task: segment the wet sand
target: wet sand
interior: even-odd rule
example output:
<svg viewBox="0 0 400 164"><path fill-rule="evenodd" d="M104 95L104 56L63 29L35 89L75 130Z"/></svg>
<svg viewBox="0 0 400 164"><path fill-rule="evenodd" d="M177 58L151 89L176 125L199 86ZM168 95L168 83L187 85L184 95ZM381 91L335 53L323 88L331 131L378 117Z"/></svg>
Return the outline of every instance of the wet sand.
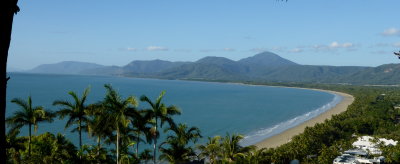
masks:
<svg viewBox="0 0 400 164"><path fill-rule="evenodd" d="M332 91L315 89L311 89L311 90L315 90L332 93L338 95L342 96L343 100L336 105L336 106L321 114L295 127L289 129L281 133L274 136L268 138L260 142L255 144L258 148L274 148L284 144L290 141L292 137L293 137L303 132L306 127L311 127L315 125L317 123L321 123L335 115L345 111L350 104L354 101L354 97L351 95L344 93Z"/></svg>

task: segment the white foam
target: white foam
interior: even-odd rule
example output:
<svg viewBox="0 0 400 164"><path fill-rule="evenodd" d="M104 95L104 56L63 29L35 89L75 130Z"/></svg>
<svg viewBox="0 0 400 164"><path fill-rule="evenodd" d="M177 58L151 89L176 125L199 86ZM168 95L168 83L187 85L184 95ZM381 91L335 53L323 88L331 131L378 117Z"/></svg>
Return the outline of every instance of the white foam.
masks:
<svg viewBox="0 0 400 164"><path fill-rule="evenodd" d="M321 114L337 105L338 103L342 101L343 97L342 97L338 95L334 94L335 95L332 101L320 107L315 110L308 112L304 114L272 126L265 128L257 130L246 135L240 144L244 146L251 145L261 141L265 139L280 133L286 130L296 126Z"/></svg>

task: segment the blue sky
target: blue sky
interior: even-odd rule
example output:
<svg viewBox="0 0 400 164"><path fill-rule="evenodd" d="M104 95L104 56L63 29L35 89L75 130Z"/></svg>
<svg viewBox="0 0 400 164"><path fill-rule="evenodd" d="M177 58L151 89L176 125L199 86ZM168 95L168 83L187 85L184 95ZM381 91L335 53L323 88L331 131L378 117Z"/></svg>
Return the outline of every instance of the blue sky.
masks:
<svg viewBox="0 0 400 164"><path fill-rule="evenodd" d="M221 56L236 60L254 55L263 51L270 51L300 64L317 65L335 65L376 66L389 63L399 63L392 52L400 50L400 25L399 0L309 0L305 1L293 0L286 2L271 0L254 0L248 1L240 0L166 0L162 1L150 0L141 1L135 0L121 0L117 1L103 0L19 0L21 11L15 16L9 58L9 67L24 69L29 69L41 64L54 63L62 61L79 61L92 62L105 65L124 65L133 60L145 60L160 59L174 61L195 61L206 56Z"/></svg>

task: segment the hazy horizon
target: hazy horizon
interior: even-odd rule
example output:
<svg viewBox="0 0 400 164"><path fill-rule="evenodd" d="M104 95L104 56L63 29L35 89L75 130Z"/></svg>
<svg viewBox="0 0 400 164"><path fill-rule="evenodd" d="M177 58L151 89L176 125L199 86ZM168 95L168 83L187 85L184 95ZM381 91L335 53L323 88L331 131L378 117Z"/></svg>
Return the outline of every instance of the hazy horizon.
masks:
<svg viewBox="0 0 400 164"><path fill-rule="evenodd" d="M356 66L374 66L399 62L392 53L400 50L400 24L397 20L400 1L393 0L383 1L362 0L346 1L321 1L313 0L305 2L290 1L254 1L250 2L232 1L179 1L157 2L140 1L100 2L91 0L87 1L21 1L19 5L22 11L15 16L8 63L8 68L19 69L30 69L42 64L49 64L64 61L78 61L95 63L103 65L113 65L122 66L134 60L144 60L195 61L207 56L217 56L237 60L254 55L263 51L269 51L275 53L284 58L300 64L309 65Z"/></svg>
<svg viewBox="0 0 400 164"><path fill-rule="evenodd" d="M223 56L205 56L198 59L196 59L192 61L182 61L178 60L174 61L159 59L140 60L137 60L127 61L127 63L120 65L110 64L112 65L105 65L88 61L71 60L67 61L60 61L52 63L45 63L37 65L31 68L25 69L23 69L15 67L10 67L8 64L8 72L12 72L27 71L35 68L42 65L51 64L58 64L64 62L77 62L86 63L97 64L105 66L116 66L121 67L125 66L130 63L134 61L151 61L158 60L174 62L195 62L201 59L208 57L221 57ZM248 57L246 57L236 60L225 57L223 58L226 58L234 61L238 61ZM291 61L298 64L302 65L306 65L308 64L299 63L295 61L289 60ZM272 53L274 52L264 51L266 52L261 52L264 53ZM324 65L316 64L314 65L318 66L322 66ZM354 66L352 65L340 65L343 66ZM325 65L328 66L338 66L336 65ZM250 57L261 53L258 53L251 56L247 56ZM391 63L383 63L386 64L393 64ZM281 55L274 53L275 54L279 56Z"/></svg>

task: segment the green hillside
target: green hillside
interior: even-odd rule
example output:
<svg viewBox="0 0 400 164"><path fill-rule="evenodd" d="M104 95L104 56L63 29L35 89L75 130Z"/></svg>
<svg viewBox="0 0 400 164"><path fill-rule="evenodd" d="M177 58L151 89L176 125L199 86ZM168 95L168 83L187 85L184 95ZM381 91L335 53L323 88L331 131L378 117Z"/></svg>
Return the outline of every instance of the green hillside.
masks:
<svg viewBox="0 0 400 164"><path fill-rule="evenodd" d="M112 75L132 77L159 78L164 79L206 80L221 81L239 81L268 82L285 82L296 83L300 82L315 83L340 84L373 85L395 85L400 84L400 64L388 64L376 67L344 66L301 65L283 58L276 54L269 52L264 52L236 61L222 57L206 57L194 62L173 62L160 60L142 61L133 61L124 66L103 66L92 63L72 63L65 62L54 64L41 65L29 72L33 73L49 73L72 74L101 75Z"/></svg>

